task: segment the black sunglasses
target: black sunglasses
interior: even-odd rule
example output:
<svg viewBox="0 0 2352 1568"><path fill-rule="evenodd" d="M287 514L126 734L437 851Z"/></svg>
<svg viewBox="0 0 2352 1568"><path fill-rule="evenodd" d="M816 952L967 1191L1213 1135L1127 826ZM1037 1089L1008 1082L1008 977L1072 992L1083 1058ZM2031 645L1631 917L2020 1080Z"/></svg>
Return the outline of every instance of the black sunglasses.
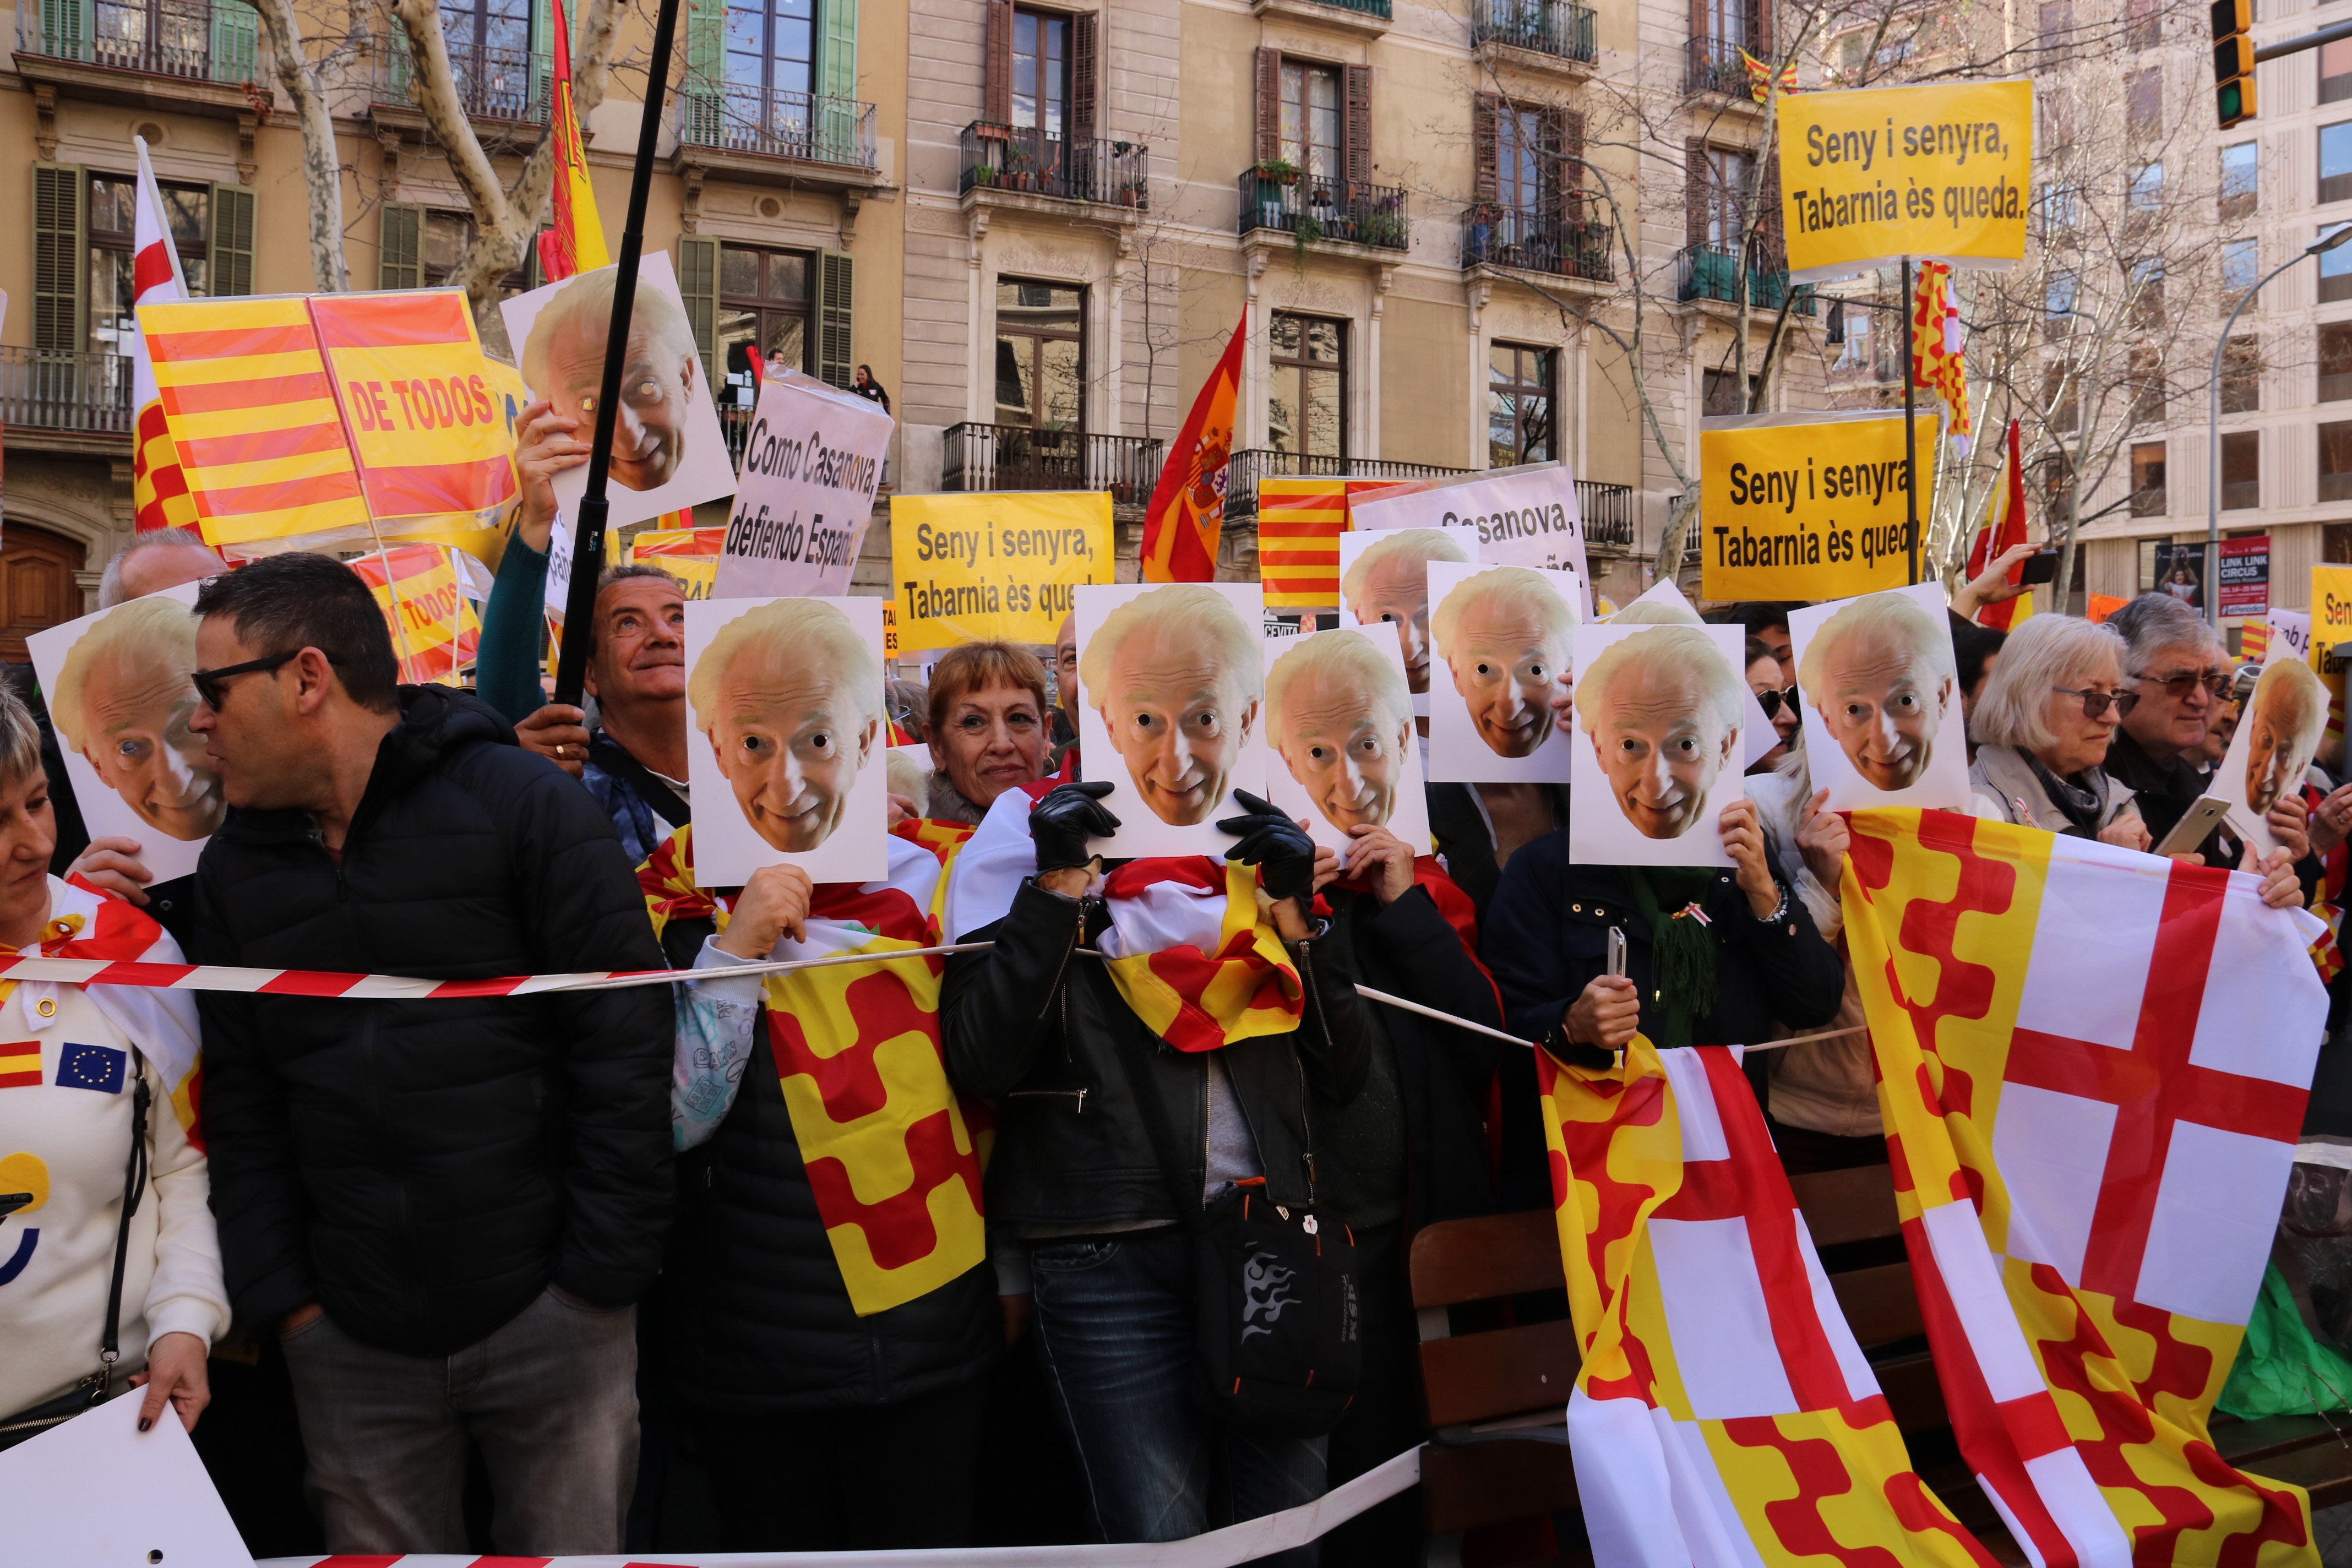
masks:
<svg viewBox="0 0 2352 1568"><path fill-rule="evenodd" d="M2200 684L2217 700L2226 695L2235 678L2229 672L2211 674L2188 671L2162 677L2147 674L2137 675L2133 679L2140 682L2158 685L2173 700L2185 699Z"/></svg>
<svg viewBox="0 0 2352 1568"><path fill-rule="evenodd" d="M193 671L190 678L202 702L218 711L222 704L224 684L228 679L246 673L273 672L299 656L302 649L298 648L276 655L206 670ZM330 664L340 667L345 662L333 654L324 654Z"/></svg>
<svg viewBox="0 0 2352 1568"><path fill-rule="evenodd" d="M2105 716L2110 707L2114 708L2118 719L2126 718L2137 706L2140 699L2137 693L2110 693L2053 687L2053 692L2080 698L2084 717L2095 721Z"/></svg>
<svg viewBox="0 0 2352 1568"><path fill-rule="evenodd" d="M1759 705L1768 719L1777 718L1783 708L1787 709L1792 717L1799 715L1799 687L1792 685L1785 689L1767 689L1754 694Z"/></svg>

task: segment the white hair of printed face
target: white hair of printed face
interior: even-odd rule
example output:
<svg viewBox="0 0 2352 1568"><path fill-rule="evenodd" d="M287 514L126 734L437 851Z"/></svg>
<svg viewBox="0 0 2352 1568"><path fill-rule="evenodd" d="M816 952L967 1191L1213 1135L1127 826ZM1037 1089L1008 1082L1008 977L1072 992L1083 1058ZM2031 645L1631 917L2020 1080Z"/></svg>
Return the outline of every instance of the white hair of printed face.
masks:
<svg viewBox="0 0 2352 1568"><path fill-rule="evenodd" d="M1123 602L1106 615L1080 651L1079 682L1087 702L1099 710L1108 701L1112 666L1129 637L1164 630L1188 637L1203 647L1219 668L1230 673L1246 700L1262 696L1261 633L1250 626L1224 594L1204 584L1178 584L1152 589Z"/></svg>
<svg viewBox="0 0 2352 1568"><path fill-rule="evenodd" d="M1457 584L1438 605L1430 621L1433 637L1450 659L1454 653L1454 633L1472 604L1483 603L1494 610L1525 612L1541 626L1547 637L1559 639L1563 645L1578 622L1575 606L1540 572L1523 566L1498 566L1476 573Z"/></svg>
<svg viewBox="0 0 2352 1568"><path fill-rule="evenodd" d="M2266 703L2278 705L2272 712L2273 721L2292 723L2295 756L2314 755L2325 733L2329 695L2317 675L2300 660L2286 657L2270 660L2257 681L2246 710L2249 715L2264 712Z"/></svg>
<svg viewBox="0 0 2352 1568"><path fill-rule="evenodd" d="M1664 624L1610 643L1575 683L1574 705L1587 735L1594 733L1617 678L1630 671L1646 671L1664 676L1699 695L1703 710L1714 719L1718 735L1735 730L1744 719L1749 693L1741 674L1702 628Z"/></svg>
<svg viewBox="0 0 2352 1568"><path fill-rule="evenodd" d="M1931 684L1957 679L1957 666L1948 633L1920 603L1901 592L1883 592L1857 597L1828 618L1811 634L1798 673L1801 689L1817 706L1829 701L1827 665L1832 650L1843 641L1875 632L1897 647L1911 649L1926 669Z"/></svg>
<svg viewBox="0 0 2352 1568"><path fill-rule="evenodd" d="M1267 675L1268 738L1278 749L1288 734L1287 694L1297 682L1322 677L1327 693L1351 689L1370 695L1378 714L1400 729L1413 720L1412 694L1401 671L1361 633L1352 629L1324 630L1298 640L1277 657Z"/></svg>
<svg viewBox="0 0 2352 1568"><path fill-rule="evenodd" d="M1468 563L1474 559L1468 545L1458 531L1433 528L1401 529L1382 534L1365 546L1349 565L1340 585L1342 601L1352 605L1367 589L1372 574L1389 562L1426 563L1433 561Z"/></svg>
<svg viewBox="0 0 2352 1568"><path fill-rule="evenodd" d="M132 669L167 679L196 668L196 618L187 605L169 597L147 597L127 603L108 613L73 643L61 668L50 703L51 721L68 750L82 751L85 735L85 708L89 681L97 665L112 655Z"/></svg>
<svg viewBox="0 0 2352 1568"><path fill-rule="evenodd" d="M786 649L803 665L828 655L861 720L878 721L886 715L881 663L872 648L839 608L816 599L782 599L747 611L726 623L699 654L689 677L688 695L698 726L707 734L718 721L725 677L740 653L753 650Z"/></svg>
<svg viewBox="0 0 2352 1568"><path fill-rule="evenodd" d="M617 268L602 268L577 277L547 300L530 324L519 365L525 383L537 396L549 395L547 358L554 339L565 326L583 316L595 341L606 338L617 284ZM692 327L677 302L657 287L649 276L639 276L631 313L632 333L643 331L652 343L683 362L699 357Z"/></svg>

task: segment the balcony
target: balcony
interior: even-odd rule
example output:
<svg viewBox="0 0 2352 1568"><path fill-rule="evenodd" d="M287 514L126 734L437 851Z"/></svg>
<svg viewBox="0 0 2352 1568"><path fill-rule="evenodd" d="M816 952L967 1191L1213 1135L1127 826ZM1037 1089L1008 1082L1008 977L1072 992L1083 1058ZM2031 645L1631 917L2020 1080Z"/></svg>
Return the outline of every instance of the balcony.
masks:
<svg viewBox="0 0 2352 1568"><path fill-rule="evenodd" d="M1075 141L1046 136L1041 128L1007 126L975 121L961 131L959 191L971 200L1062 211L1051 204L1072 203L1118 209L1122 222L1131 222L1149 206L1148 149L1141 143L1108 140Z"/></svg>
<svg viewBox="0 0 2352 1568"><path fill-rule="evenodd" d="M1739 255L1733 248L1709 242L1687 247L1677 255L1677 300L1684 302L1708 301L1738 304L1740 284ZM1747 247L1750 261L1746 274L1747 300L1751 308L1777 311L1789 289L1787 268L1777 257L1764 257L1758 247ZM1796 289L1790 314L1809 318L1817 313L1813 286L1802 284Z"/></svg>
<svg viewBox="0 0 2352 1568"><path fill-rule="evenodd" d="M131 403L132 360L112 353L52 352L0 346L0 423L6 426L10 447L120 454L127 452L134 416Z"/></svg>
<svg viewBox="0 0 2352 1568"><path fill-rule="evenodd" d="M1581 78L1597 60L1596 13L1569 0L1477 0L1473 8L1471 33L1473 47L1482 51L1490 46L1542 57Z"/></svg>
<svg viewBox="0 0 2352 1568"><path fill-rule="evenodd" d="M698 211L702 179L712 174L751 184L830 191L843 197L851 218L865 193L879 187L875 107L871 102L690 76L680 89L677 109L677 145L671 161L671 171L687 180L686 206Z"/></svg>
<svg viewBox="0 0 2352 1568"><path fill-rule="evenodd" d="M1587 545L1633 549L1636 544L1634 491L1626 486L1577 479L1576 484L1580 525Z"/></svg>
<svg viewBox="0 0 2352 1568"><path fill-rule="evenodd" d="M1387 31L1392 20L1391 0L1251 0L1251 13L1257 17L1272 16L1377 36Z"/></svg>
<svg viewBox="0 0 2352 1568"><path fill-rule="evenodd" d="M1239 233L1245 237L1256 230L1290 233L1300 246L1332 244L1402 253L1411 247L1405 190L1301 174L1282 164L1260 164L1239 175Z"/></svg>
<svg viewBox="0 0 2352 1568"><path fill-rule="evenodd" d="M1612 281L1613 226L1580 216L1589 210L1587 193L1570 192L1564 212L1550 213L1479 204L1467 210L1463 220L1462 265L1465 268L1482 266L1536 272L1601 285Z"/></svg>
<svg viewBox="0 0 2352 1568"><path fill-rule="evenodd" d="M257 84L265 76L257 14L242 0L27 0L18 8L16 68L37 94L47 89L51 105L58 90L79 99L230 118L257 116Z"/></svg>
<svg viewBox="0 0 2352 1568"><path fill-rule="evenodd" d="M447 52L453 79L467 118L487 127L537 126L546 122L551 93L551 57L529 50L452 44ZM426 128L421 102L423 77L415 64L405 35L395 30L379 58L371 100L371 114L378 122L420 133Z"/></svg>
<svg viewBox="0 0 2352 1568"><path fill-rule="evenodd" d="M1691 37L1686 44L1685 91L1692 93L1718 95L1736 102L1760 109L1754 98L1749 74L1742 58L1742 46L1737 42L1711 37Z"/></svg>
<svg viewBox="0 0 2352 1568"><path fill-rule="evenodd" d="M1279 450L1253 448L1234 451L1229 458L1223 515L1228 521L1255 517L1257 510L1257 488L1260 478L1282 476L1315 476L1399 480L1453 477L1472 471L1465 468L1377 459L1336 458Z"/></svg>
<svg viewBox="0 0 2352 1568"><path fill-rule="evenodd" d="M1108 490L1117 505L1141 505L1158 480L1163 445L1159 439L971 422L948 426L943 437L942 489L968 493L1036 490Z"/></svg>

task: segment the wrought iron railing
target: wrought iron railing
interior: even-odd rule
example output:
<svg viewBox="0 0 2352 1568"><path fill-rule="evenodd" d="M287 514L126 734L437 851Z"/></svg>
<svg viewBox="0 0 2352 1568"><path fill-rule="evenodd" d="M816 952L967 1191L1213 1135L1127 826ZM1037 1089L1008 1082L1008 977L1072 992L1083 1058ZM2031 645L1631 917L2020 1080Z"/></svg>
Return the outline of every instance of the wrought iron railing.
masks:
<svg viewBox="0 0 2352 1568"><path fill-rule="evenodd" d="M1577 479L1576 483L1580 525L1586 543L1633 549L1636 543L1634 492L1627 486Z"/></svg>
<svg viewBox="0 0 2352 1568"><path fill-rule="evenodd" d="M1230 454L1223 515L1229 520L1255 515L1257 508L1257 488L1260 478L1280 476L1318 476L1402 479L1450 477L1471 471L1465 468L1381 459L1339 458L1253 447Z"/></svg>
<svg viewBox="0 0 2352 1568"><path fill-rule="evenodd" d="M722 151L871 170L877 166L875 105L836 97L689 77L680 91L677 132L682 143Z"/></svg>
<svg viewBox="0 0 2352 1568"><path fill-rule="evenodd" d="M1596 13L1591 8L1564 0L1473 0L1472 44L1496 43L1589 64L1597 60Z"/></svg>
<svg viewBox="0 0 2352 1568"><path fill-rule="evenodd" d="M1391 0L1317 0L1321 4L1339 9L1377 17L1384 21L1391 19L1392 12Z"/></svg>
<svg viewBox="0 0 2352 1568"><path fill-rule="evenodd" d="M551 56L541 52L448 41L447 48L451 73L460 100L469 119L530 124L545 122L551 94ZM421 86L422 74L415 67L405 33L394 30L379 60L373 101L389 105L413 103Z"/></svg>
<svg viewBox="0 0 2352 1568"><path fill-rule="evenodd" d="M1584 193L1576 192L1561 211L1543 212L1480 203L1466 210L1463 223L1463 266L1491 265L1601 282L1612 279L1613 226L1583 215L1591 211Z"/></svg>
<svg viewBox="0 0 2352 1568"><path fill-rule="evenodd" d="M37 5L28 0L17 11L17 51L28 55L124 71L228 84L241 84L261 80L258 16L245 0L42 0Z"/></svg>
<svg viewBox="0 0 2352 1568"><path fill-rule="evenodd" d="M10 346L0 348L0 423L11 428L127 435L132 430L131 358L112 353L55 352Z"/></svg>
<svg viewBox="0 0 2352 1568"><path fill-rule="evenodd" d="M948 491L985 492L1051 489L1108 490L1117 504L1139 504L1148 499L1159 477L1164 446L1160 439L964 421L945 430L941 485Z"/></svg>
<svg viewBox="0 0 2352 1568"><path fill-rule="evenodd" d="M1148 150L1142 143L1107 140L1077 141L1045 136L1044 130L974 122L961 131L960 191L985 188L1143 210L1149 206Z"/></svg>
<svg viewBox="0 0 2352 1568"><path fill-rule="evenodd" d="M1740 286L1740 248L1708 243L1688 246L1677 255L1677 300L1685 302L1703 300L1738 303ZM1753 244L1746 248L1748 264L1746 274L1748 304L1760 310L1778 310L1790 287L1786 261ZM1817 307L1812 285L1798 285L1790 313L1805 317L1814 316Z"/></svg>
<svg viewBox="0 0 2352 1568"><path fill-rule="evenodd" d="M1752 101L1750 79L1742 56L1742 44L1717 37L1696 37L1686 41L1685 90L1693 93L1706 92Z"/></svg>
<svg viewBox="0 0 2352 1568"><path fill-rule="evenodd" d="M1261 164L1239 175L1239 234L1265 229L1291 233L1307 244L1328 239L1403 251L1410 247L1410 225L1405 190L1314 175Z"/></svg>

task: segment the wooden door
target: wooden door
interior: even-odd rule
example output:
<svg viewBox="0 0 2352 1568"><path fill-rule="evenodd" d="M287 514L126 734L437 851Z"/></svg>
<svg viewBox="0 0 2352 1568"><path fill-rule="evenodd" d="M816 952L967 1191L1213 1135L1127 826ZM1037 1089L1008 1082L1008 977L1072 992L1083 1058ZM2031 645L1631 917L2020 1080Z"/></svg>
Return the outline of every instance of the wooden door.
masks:
<svg viewBox="0 0 2352 1568"><path fill-rule="evenodd" d="M75 577L86 563L86 547L53 533L14 522L0 530L0 662L23 663L28 659L26 636L83 615L85 596Z"/></svg>

